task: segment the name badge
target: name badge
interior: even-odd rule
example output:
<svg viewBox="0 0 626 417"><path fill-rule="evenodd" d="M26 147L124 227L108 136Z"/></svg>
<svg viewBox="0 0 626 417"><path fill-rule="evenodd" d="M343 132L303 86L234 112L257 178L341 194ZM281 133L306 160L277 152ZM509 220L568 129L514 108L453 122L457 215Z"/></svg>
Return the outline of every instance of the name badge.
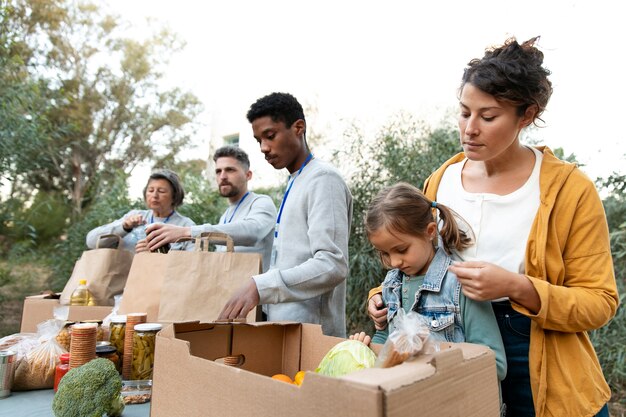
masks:
<svg viewBox="0 0 626 417"><path fill-rule="evenodd" d="M270 268L272 268L275 266L277 257L277 247L276 240L274 240L272 247L270 263Z"/></svg>

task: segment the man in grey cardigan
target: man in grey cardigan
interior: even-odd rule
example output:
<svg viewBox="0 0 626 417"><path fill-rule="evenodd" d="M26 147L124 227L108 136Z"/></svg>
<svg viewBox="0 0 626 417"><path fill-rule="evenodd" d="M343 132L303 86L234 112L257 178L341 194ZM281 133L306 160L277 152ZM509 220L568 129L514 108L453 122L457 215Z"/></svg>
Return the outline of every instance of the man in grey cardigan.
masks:
<svg viewBox="0 0 626 417"><path fill-rule="evenodd" d="M213 156L216 165L215 172L220 195L229 199L229 205L217 224L206 224L188 227L184 227L167 224L153 224L147 230L147 241L151 251L167 243L176 242L179 238L188 237L197 237L206 232L220 232L229 235L233 240L235 252L256 252L262 255L263 272L269 269L276 215L275 205L269 196L248 191L247 183L252 177L248 155L243 150L236 146L225 146L218 149Z"/></svg>
<svg viewBox="0 0 626 417"><path fill-rule="evenodd" d="M276 219L270 271L253 277L225 304L219 319L232 319L246 316L249 311L259 304L264 304L269 321L286 320L321 324L324 334L342 337L346 335L345 321L346 281L348 273L348 245L352 212L352 196L340 174L329 164L313 157L307 146L305 136L306 124L302 107L292 95L283 93L273 93L256 101L246 116L252 125L253 133L267 161L276 169L286 168L291 175Z"/></svg>

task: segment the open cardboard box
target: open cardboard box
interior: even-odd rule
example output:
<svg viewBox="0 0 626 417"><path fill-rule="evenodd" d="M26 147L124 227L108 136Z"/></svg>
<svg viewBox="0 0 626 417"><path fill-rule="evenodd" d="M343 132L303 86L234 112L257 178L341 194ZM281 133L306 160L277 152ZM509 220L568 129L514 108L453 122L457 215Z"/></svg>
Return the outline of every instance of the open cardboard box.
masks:
<svg viewBox="0 0 626 417"><path fill-rule="evenodd" d="M261 322L257 323L180 323L167 325L157 336L152 392L151 417L236 416L308 417L335 416L339 417L444 416L484 417L499 416L499 392L494 353L486 347L467 343L445 345L441 351L432 355L423 355L392 368L384 369L367 369L339 378L326 377L313 372L329 349L344 339L323 335L319 325L284 322ZM301 387L269 378L273 374L282 373L292 376L299 370L308 370ZM241 357L239 366L224 365L221 358L231 355Z"/></svg>
<svg viewBox="0 0 626 417"><path fill-rule="evenodd" d="M59 297L60 299L60 292L55 294L27 296L24 301L20 332L36 332L38 324L54 317L54 308L60 307ZM96 320L101 320L111 313L113 306L68 306L69 310L68 320L73 321Z"/></svg>

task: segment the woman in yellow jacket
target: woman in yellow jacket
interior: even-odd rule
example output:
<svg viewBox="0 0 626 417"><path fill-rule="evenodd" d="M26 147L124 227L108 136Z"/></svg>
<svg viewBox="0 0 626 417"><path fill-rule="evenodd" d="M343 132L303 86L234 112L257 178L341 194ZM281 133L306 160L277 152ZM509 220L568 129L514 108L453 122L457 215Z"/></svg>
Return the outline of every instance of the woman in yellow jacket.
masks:
<svg viewBox="0 0 626 417"><path fill-rule="evenodd" d="M615 314L619 301L614 274L606 218L601 201L593 183L572 164L561 161L546 147L527 147L519 142L519 131L537 120L545 108L552 91L548 70L543 67L543 55L535 46L536 38L520 44L512 38L500 47L487 50L483 58L472 60L465 70L461 86L459 128L463 152L448 160L425 182L425 195L452 208L468 222L476 237L476 244L462 253L464 261L449 267L461 281L465 295L476 300L492 300L507 355L508 373L502 384L503 399L507 408L507 417L524 416L553 417L608 416L609 389L587 332L605 325ZM376 295L371 297L368 309L378 328L384 327L385 310Z"/></svg>

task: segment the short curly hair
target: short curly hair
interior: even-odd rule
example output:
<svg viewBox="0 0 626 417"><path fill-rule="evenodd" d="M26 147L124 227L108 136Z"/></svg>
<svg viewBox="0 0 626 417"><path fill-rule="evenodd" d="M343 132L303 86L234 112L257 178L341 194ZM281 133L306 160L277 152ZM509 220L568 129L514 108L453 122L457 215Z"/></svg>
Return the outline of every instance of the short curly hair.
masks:
<svg viewBox="0 0 626 417"><path fill-rule="evenodd" d="M178 175L174 172L170 170L166 169L158 169L153 171L149 178L143 191L144 201L146 198L146 194L149 183L153 180L164 179L168 181L172 187L172 205L174 209L182 205L185 193L184 188Z"/></svg>
<svg viewBox="0 0 626 417"><path fill-rule="evenodd" d="M252 104L247 114L247 118L250 123L259 118L269 116L275 122L283 122L287 128L291 127L293 123L300 119L306 122L303 109L301 105L293 95L286 93L274 92L259 99Z"/></svg>
<svg viewBox="0 0 626 417"><path fill-rule="evenodd" d="M237 160L241 164L245 171L249 171L250 163L249 158L247 154L244 150L237 146L229 145L218 148L214 153L213 158L215 163L218 159L224 157L231 157Z"/></svg>
<svg viewBox="0 0 626 417"><path fill-rule="evenodd" d="M545 109L552 93L552 85L548 78L551 72L542 66L544 55L535 45L540 37L534 37L524 42L520 45L515 38L510 38L501 46L487 49L484 56L470 61L464 71L460 92L466 83L470 83L480 90L493 96L498 100L509 103L517 107L517 116L522 116L530 106L536 106L537 110L534 122L538 119Z"/></svg>

